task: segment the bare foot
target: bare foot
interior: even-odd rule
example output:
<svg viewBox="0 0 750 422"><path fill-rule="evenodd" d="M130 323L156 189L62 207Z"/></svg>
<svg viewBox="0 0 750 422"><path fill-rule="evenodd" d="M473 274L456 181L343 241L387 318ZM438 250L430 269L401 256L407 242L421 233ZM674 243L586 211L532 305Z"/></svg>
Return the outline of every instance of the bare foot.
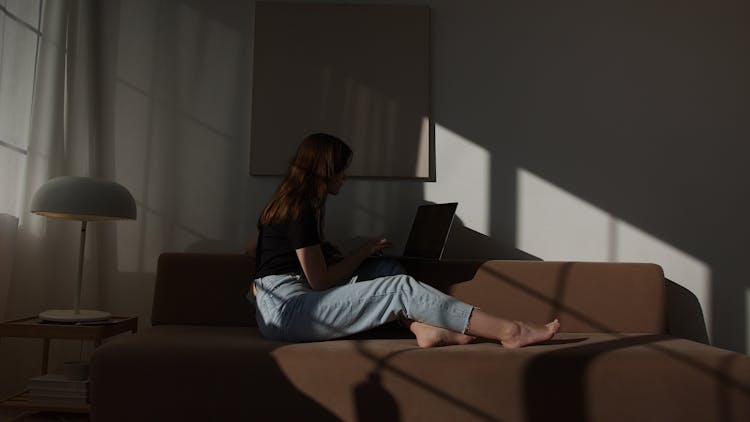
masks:
<svg viewBox="0 0 750 422"><path fill-rule="evenodd" d="M515 326L510 328L507 332L502 335L499 339L503 346L507 348L518 348L527 345L548 340L552 338L561 326L557 318L555 320L545 325L541 325L529 322L513 321Z"/></svg>
<svg viewBox="0 0 750 422"><path fill-rule="evenodd" d="M409 328L416 336L419 347L424 348L451 345L461 345L468 344L476 338L460 333L442 328L433 326L415 321L409 322Z"/></svg>

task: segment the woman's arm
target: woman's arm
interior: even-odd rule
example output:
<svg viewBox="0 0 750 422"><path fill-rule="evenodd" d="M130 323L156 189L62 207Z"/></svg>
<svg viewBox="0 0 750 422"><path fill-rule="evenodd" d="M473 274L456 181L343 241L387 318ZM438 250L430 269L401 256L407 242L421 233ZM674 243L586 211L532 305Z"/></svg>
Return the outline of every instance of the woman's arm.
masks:
<svg viewBox="0 0 750 422"><path fill-rule="evenodd" d="M313 245L295 250L307 280L314 290L322 290L330 288L340 283L344 280L351 276L360 265L364 259L376 252L390 246L391 242L386 239L373 239L366 242L351 254L345 257L339 262L330 266L327 265L320 244Z"/></svg>

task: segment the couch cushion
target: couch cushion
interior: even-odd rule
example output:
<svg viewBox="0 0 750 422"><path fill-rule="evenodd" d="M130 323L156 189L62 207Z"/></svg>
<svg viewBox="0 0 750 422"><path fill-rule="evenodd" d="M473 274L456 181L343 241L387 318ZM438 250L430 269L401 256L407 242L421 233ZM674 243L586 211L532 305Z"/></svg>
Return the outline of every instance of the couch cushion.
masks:
<svg viewBox="0 0 750 422"><path fill-rule="evenodd" d="M290 344L263 340L255 328L163 325L147 329L137 335L120 337L98 348L92 359L92 417L106 421L133 420L146 414L157 420L228 420L304 418L308 420L469 420L536 421L561 419L603 421L648 420L750 420L750 357L686 340L663 335L643 334L561 333L548 343L510 351L492 342L419 350L414 339L352 339L312 343ZM174 407L174 403L191 402L190 410ZM137 414L131 414L126 403L137 402Z"/></svg>
<svg viewBox="0 0 750 422"><path fill-rule="evenodd" d="M230 327L175 325L161 325L140 331L137 335L121 336L100 346L91 357L91 420L108 422L150 420L155 421L238 421L253 420L259 415L277 415L283 421L309 416L315 420L338 420L332 413L309 398L291 385L269 352L284 344L262 339L256 327ZM279 397L289 401L293 406L280 405Z"/></svg>
<svg viewBox="0 0 750 422"><path fill-rule="evenodd" d="M413 340L357 340L288 345L272 350L274 359L292 384L345 420L463 420L540 421L563 420L590 421L665 421L750 420L750 357L697 343L664 335L640 334L562 333L551 342L515 350L504 349L494 342L429 349L417 349Z"/></svg>

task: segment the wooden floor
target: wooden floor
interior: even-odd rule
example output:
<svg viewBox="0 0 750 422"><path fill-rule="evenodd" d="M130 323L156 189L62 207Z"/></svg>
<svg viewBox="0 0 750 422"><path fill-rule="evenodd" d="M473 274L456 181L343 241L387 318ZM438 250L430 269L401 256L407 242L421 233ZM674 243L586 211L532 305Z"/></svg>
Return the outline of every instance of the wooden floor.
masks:
<svg viewBox="0 0 750 422"><path fill-rule="evenodd" d="M45 412L36 412L7 409L0 409L0 422L89 422L88 415L55 413Z"/></svg>

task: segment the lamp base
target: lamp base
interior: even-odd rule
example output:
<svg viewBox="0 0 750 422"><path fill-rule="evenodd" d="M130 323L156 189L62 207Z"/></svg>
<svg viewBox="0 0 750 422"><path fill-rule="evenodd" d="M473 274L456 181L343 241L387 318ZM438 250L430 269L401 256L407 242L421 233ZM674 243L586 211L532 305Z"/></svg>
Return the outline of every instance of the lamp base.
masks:
<svg viewBox="0 0 750 422"><path fill-rule="evenodd" d="M81 310L77 313L71 309L69 310L47 310L41 313L37 316L42 320L56 322L83 322L106 321L111 317L111 314L107 312L92 310Z"/></svg>

